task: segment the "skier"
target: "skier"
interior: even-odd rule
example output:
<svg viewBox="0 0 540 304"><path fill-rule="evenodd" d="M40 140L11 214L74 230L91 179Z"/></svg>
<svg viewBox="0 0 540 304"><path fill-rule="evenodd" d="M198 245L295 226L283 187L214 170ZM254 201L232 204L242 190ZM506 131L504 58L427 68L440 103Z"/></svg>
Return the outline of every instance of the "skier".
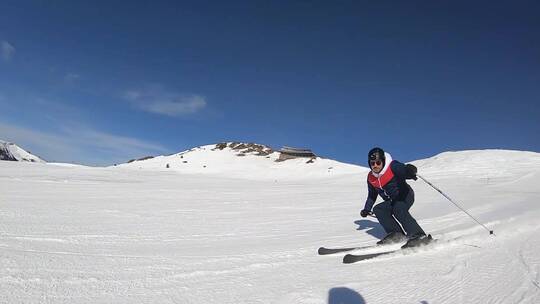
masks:
<svg viewBox="0 0 540 304"><path fill-rule="evenodd" d="M426 235L415 219L412 216L409 211L414 202L414 190L407 184L406 179L411 179L416 180L417 168L411 164L404 164L396 160L392 160L391 155L377 147L370 150L368 154L368 162L371 170L368 174L367 180L368 188L368 196L364 208L360 213L362 217L370 216L372 208L374 213L379 222L383 227L387 235L376 244L388 244L400 242L407 240L406 244L402 246L403 248L419 246L428 243L432 238ZM374 206L378 194L384 201Z"/></svg>

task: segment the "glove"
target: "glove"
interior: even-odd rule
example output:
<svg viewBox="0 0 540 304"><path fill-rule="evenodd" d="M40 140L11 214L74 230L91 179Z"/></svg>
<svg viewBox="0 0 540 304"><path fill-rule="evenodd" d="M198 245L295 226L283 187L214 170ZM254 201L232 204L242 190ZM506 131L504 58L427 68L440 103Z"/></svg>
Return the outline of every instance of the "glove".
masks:
<svg viewBox="0 0 540 304"><path fill-rule="evenodd" d="M367 217L370 213L370 211L366 210L361 210L360 215L363 217Z"/></svg>
<svg viewBox="0 0 540 304"><path fill-rule="evenodd" d="M417 175L417 169L414 165L410 164L406 164L407 176L407 178L415 180L417 180L417 178L416 173Z"/></svg>

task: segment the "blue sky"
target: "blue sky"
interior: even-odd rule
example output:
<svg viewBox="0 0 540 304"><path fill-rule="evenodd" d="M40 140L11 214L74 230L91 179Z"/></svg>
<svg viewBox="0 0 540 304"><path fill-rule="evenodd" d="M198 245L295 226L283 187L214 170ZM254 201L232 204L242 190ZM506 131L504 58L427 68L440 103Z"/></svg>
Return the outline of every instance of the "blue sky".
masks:
<svg viewBox="0 0 540 304"><path fill-rule="evenodd" d="M450 150L495 148L540 151L540 4L535 1L295 1L44 1L2 1L0 7L0 139L13 141L48 160L98 165L120 163L136 157L174 153L196 146L226 141L256 142L279 148L284 145L310 148L323 157L365 165L367 150L379 145L402 161L420 159Z"/></svg>

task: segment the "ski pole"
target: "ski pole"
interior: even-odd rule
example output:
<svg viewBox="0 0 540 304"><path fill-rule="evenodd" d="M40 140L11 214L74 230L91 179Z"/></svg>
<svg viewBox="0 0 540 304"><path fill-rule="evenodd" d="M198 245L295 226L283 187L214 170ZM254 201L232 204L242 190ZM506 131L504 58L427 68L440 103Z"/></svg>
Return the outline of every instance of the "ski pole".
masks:
<svg viewBox="0 0 540 304"><path fill-rule="evenodd" d="M417 174L416 176L423 180L425 182L433 188L440 193L451 202L466 214L476 222L488 231L489 231L490 235L494 235L494 232L481 223L474 217L470 214L463 208L458 204L455 202L447 195L438 188L431 183L423 177L421 175Z"/></svg>

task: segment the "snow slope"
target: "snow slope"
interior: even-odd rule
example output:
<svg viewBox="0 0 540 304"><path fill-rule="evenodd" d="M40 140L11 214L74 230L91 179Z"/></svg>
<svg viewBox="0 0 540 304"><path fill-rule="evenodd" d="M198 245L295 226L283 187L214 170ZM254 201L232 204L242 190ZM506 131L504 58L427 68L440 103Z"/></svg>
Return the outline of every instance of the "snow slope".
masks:
<svg viewBox="0 0 540 304"><path fill-rule="evenodd" d="M72 167L0 161L0 303L536 303L540 303L540 220L540 185L540 153L487 150L444 153L429 159L416 161L421 174L444 191L495 232L493 237L422 181L410 181L416 192L416 203L411 210L424 228L442 241L435 248L404 256L398 254L350 265L341 264L342 255L317 256L318 246L343 246L372 244L384 233L375 220L358 216L366 196L365 168L344 166L333 174L321 173L317 168L284 162L284 167L270 173L261 171L278 164L259 163L259 159L244 158L243 169L236 170L233 178L218 169L215 173L166 169L157 162L155 169L126 166L107 168ZM208 161L206 170L218 165L229 170L236 168L233 164L214 164Z"/></svg>
<svg viewBox="0 0 540 304"><path fill-rule="evenodd" d="M185 174L210 175L234 178L263 180L270 179L289 179L324 178L332 176L346 174L356 174L360 172L367 172L367 169L356 166L318 157L311 162L309 158L299 158L278 162L279 152L275 152L261 156L255 152L247 153L227 147L221 150L214 145L207 145L169 156L160 156L146 160L129 163L117 166L123 168L168 171L172 171Z"/></svg>
<svg viewBox="0 0 540 304"><path fill-rule="evenodd" d="M37 162L43 163L44 161L38 157L26 151L15 144L7 142L0 140L0 160L20 161Z"/></svg>

